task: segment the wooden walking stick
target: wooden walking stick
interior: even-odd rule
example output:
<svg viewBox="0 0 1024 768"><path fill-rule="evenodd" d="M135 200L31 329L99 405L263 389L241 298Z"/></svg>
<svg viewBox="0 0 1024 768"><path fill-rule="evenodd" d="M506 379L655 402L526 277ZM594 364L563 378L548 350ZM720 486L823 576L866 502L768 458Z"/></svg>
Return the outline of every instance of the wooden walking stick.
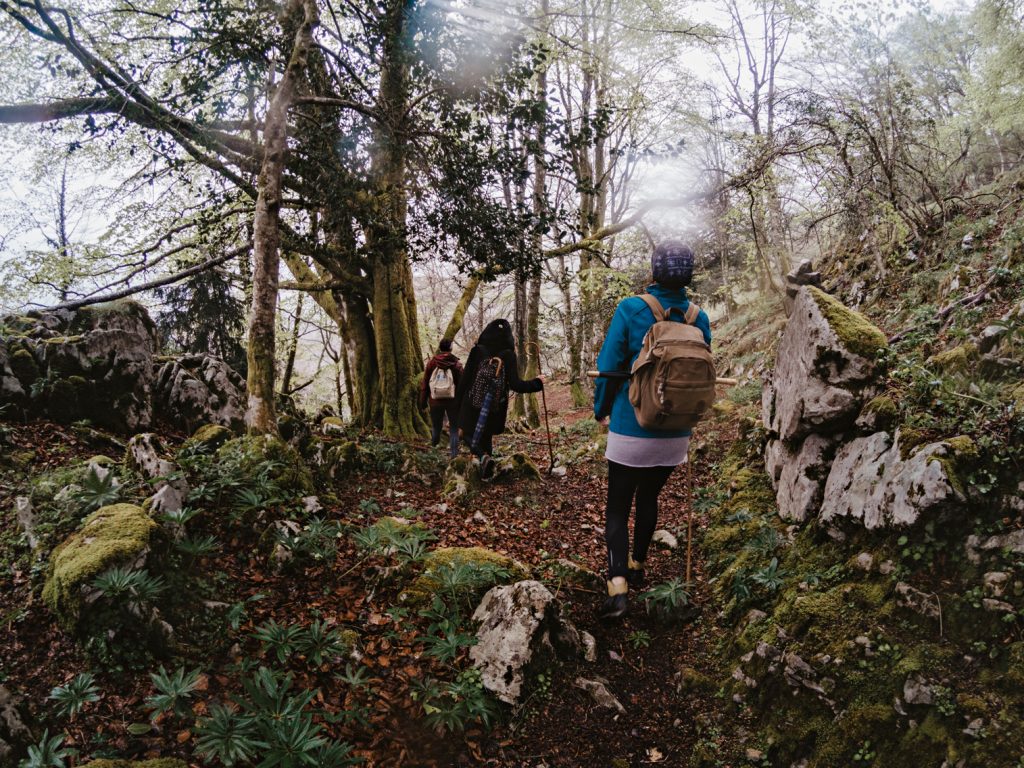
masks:
<svg viewBox="0 0 1024 768"><path fill-rule="evenodd" d="M685 580L688 585L692 584L691 576L693 521L693 505L692 484L691 461L691 454L688 446L687 455L686 485L687 521L687 546L686 559Z"/></svg>
<svg viewBox="0 0 1024 768"><path fill-rule="evenodd" d="M548 475L552 474L555 462L553 452L553 448L546 404L546 399L545 390L542 384L541 393L547 439L549 450L549 462ZM536 355L538 377L541 373L540 348L536 342L527 342L526 347L534 347Z"/></svg>

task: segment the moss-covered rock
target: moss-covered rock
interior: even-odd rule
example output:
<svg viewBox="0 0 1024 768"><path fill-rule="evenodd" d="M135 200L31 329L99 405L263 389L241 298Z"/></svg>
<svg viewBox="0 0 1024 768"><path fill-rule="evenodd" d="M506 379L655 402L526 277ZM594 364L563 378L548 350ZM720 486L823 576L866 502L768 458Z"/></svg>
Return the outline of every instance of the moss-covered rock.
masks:
<svg viewBox="0 0 1024 768"><path fill-rule="evenodd" d="M116 504L99 509L87 518L79 530L53 551L42 595L44 600L65 628L72 628L77 622L82 604L82 588L86 586L97 576L112 567L135 563L144 558L149 549L151 536L158 526L140 507L130 504Z"/></svg>
<svg viewBox="0 0 1024 768"><path fill-rule="evenodd" d="M199 448L208 452L214 451L233 438L234 434L228 427L218 424L207 424L197 428L187 442L190 446Z"/></svg>
<svg viewBox="0 0 1024 768"><path fill-rule="evenodd" d="M118 464L116 460L108 456L102 454L98 454L88 458L87 464L93 464L97 466L108 468Z"/></svg>
<svg viewBox="0 0 1024 768"><path fill-rule="evenodd" d="M541 473L537 467L525 453L517 452L510 456L497 459L495 463L495 477L509 481L530 481L543 479Z"/></svg>
<svg viewBox="0 0 1024 768"><path fill-rule="evenodd" d="M867 402L862 409L857 421L858 426L871 432L888 431L896 425L899 415L898 408L890 396L880 395Z"/></svg>
<svg viewBox="0 0 1024 768"><path fill-rule="evenodd" d="M884 334L861 314L847 307L835 298L815 287L809 285L807 289L839 340L847 350L870 360L889 345Z"/></svg>
<svg viewBox="0 0 1024 768"><path fill-rule="evenodd" d="M974 367L980 357L979 351L976 345L972 343L966 343L932 356L926 363L931 367L946 374L961 373L967 373Z"/></svg>
<svg viewBox="0 0 1024 768"><path fill-rule="evenodd" d="M479 490L482 484L479 462L471 456L460 455L450 462L445 471L442 490L442 497L450 501L463 501Z"/></svg>
<svg viewBox="0 0 1024 768"><path fill-rule="evenodd" d="M231 463L244 473L254 476L262 473L282 491L298 496L312 495L314 489L311 472L297 450L277 438L267 435L251 435L232 439L219 448L216 455L218 460Z"/></svg>
<svg viewBox="0 0 1024 768"><path fill-rule="evenodd" d="M467 599L483 592L495 585L511 583L529 578L530 572L528 567L512 558L482 547L450 547L431 551L425 558L423 572L401 592L399 600L412 605L426 604L441 590L443 585L437 574L441 569L462 566L468 567L470 573L454 598Z"/></svg>
<svg viewBox="0 0 1024 768"><path fill-rule="evenodd" d="M30 387L40 376L40 369L33 355L23 347L14 349L10 356L8 364L10 368L23 387Z"/></svg>
<svg viewBox="0 0 1024 768"><path fill-rule="evenodd" d="M339 434L344 434L346 430L346 426L344 420L336 416L327 416L320 421L320 429L322 433L326 435Z"/></svg>

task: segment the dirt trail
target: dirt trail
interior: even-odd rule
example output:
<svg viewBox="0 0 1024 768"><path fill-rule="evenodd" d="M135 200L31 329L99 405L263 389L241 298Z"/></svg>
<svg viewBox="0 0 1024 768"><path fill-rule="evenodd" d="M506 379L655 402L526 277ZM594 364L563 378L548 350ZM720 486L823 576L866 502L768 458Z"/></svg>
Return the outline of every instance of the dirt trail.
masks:
<svg viewBox="0 0 1024 768"><path fill-rule="evenodd" d="M259 654L251 630L271 618L283 624L321 619L360 631L361 661L369 673L369 685L356 692L338 680L339 669L304 670L293 666L297 684L321 690L319 704L330 713L363 707L363 722L333 727L333 734L350 742L368 766L594 766L685 765L697 739L695 724L708 703L677 691L677 673L683 665L701 669L706 649L716 636L710 611L681 627L667 627L645 613L638 600L625 621L605 626L594 615L602 596L598 589L564 588L558 593L571 620L598 640L598 661L551 668L546 681L515 710L505 712L490 731L471 725L465 732L439 736L424 726L421 705L410 695L416 681L441 672L416 640L423 629L391 613L401 585L381 584L373 578L373 567L347 537L341 542L336 563L295 574L271 575L248 539L222 528L223 550L199 563L209 584L228 585L234 601L261 594L235 639L203 635L201 626L190 634L183 664L209 672L207 686L193 711L197 716L238 689L236 665ZM436 531L439 545L481 546L500 551L534 567L565 556L601 574L604 566L603 516L605 488L603 458L598 456L570 465L566 477L516 485L496 480L464 506L439 506L440 485L394 471L357 474L334 489L340 503L326 509L327 516L352 522L361 501L373 499L379 506L359 524L411 507L422 511L417 519ZM29 574L19 572L0 595L0 664L8 680L25 691L37 716L49 717L48 690L90 666L69 636L58 631L45 607L28 601ZM195 738L187 722L158 721L150 733L133 733L127 726L148 720L143 700L154 692L146 672L97 675L103 698L83 712L68 730L69 744L95 756L97 745L123 756L180 756L200 765L192 753ZM653 548L648 567L649 585L685 575L686 473L680 467L663 491L659 526L677 535L680 545L675 553ZM33 425L15 428L15 443L37 453L36 470L96 452L86 441L67 445L65 429ZM695 442L694 488L712 483L714 466L735 436L735 425L720 415L701 429ZM547 399L558 452L593 439L572 426L590 416L588 409L572 409L565 389L553 387ZM543 429L525 434L508 434L497 439L498 451L526 450L543 470L547 468L547 445ZM595 708L588 694L572 685L577 676L603 679L625 708L625 715ZM706 599L700 552L695 549L693 600L700 604ZM12 527L9 498L3 498L3 526ZM697 532L705 521L695 518Z"/></svg>

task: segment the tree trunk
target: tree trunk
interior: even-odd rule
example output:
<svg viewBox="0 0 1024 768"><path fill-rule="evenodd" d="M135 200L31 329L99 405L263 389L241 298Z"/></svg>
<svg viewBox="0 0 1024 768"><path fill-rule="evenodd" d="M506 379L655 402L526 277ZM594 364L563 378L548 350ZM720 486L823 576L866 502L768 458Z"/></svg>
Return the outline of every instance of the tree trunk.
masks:
<svg viewBox="0 0 1024 768"><path fill-rule="evenodd" d="M285 29L297 27L292 50L282 78L269 104L264 130L264 157L258 181L258 192L253 226L254 252L253 296L248 325L248 363L246 427L250 434L278 434L274 402L275 320L280 261L279 246L280 241L279 220L282 192L282 178L287 152L288 124L288 110L295 97L299 79L305 67L309 49L312 43L312 31L317 22L316 0L289 0L283 19Z"/></svg>
<svg viewBox="0 0 1024 768"><path fill-rule="evenodd" d="M366 230L367 249L371 255L373 328L376 358L380 378L381 424L386 434L405 437L428 435L426 420L416 406L418 380L423 368L413 281L406 248L407 191L405 187L407 140L400 132L409 101L409 57L405 45L409 16L413 13L414 0L390 0L385 11L385 32L377 106L381 118L375 125L372 165L377 182L378 219Z"/></svg>
<svg viewBox="0 0 1024 768"><path fill-rule="evenodd" d="M444 333L444 338L454 341L462 328L465 316L475 296L481 282L480 274L474 273L469 278Z"/></svg>
<svg viewBox="0 0 1024 768"><path fill-rule="evenodd" d="M292 332L287 353L286 362L280 389L281 393L286 396L290 394L290 384L293 374L299 341L302 318L302 311L305 294L299 293L297 300Z"/></svg>

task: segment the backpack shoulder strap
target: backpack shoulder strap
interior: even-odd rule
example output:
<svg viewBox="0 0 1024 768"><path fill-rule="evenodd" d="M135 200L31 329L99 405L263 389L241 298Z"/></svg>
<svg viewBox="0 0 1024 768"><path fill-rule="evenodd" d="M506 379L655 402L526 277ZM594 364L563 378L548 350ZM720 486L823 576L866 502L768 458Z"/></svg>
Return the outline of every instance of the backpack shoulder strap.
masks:
<svg viewBox="0 0 1024 768"><path fill-rule="evenodd" d="M639 296L648 306L651 310L654 316L656 322L660 322L666 319L666 315L664 310L658 299L651 294L646 293Z"/></svg>
<svg viewBox="0 0 1024 768"><path fill-rule="evenodd" d="M695 322L701 311L700 307L691 301L685 313L685 319L686 323L691 325Z"/></svg>

